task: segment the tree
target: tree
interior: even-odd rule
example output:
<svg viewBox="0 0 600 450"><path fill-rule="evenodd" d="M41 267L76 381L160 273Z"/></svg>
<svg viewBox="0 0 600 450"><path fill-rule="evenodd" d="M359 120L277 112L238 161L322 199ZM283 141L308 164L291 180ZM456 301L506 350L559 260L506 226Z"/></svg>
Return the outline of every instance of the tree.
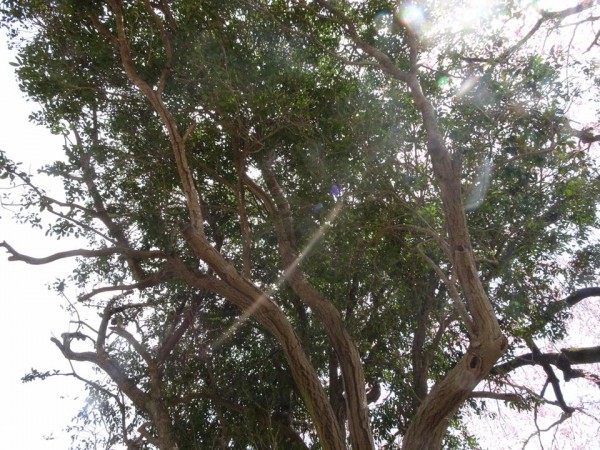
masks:
<svg viewBox="0 0 600 450"><path fill-rule="evenodd" d="M280 447L340 449L390 446L401 435L404 449L426 449L469 444L447 430L461 428L460 407L478 397L500 398L525 406L530 399L503 391L505 376L523 364L540 364L567 414L553 365L570 377L583 373L571 365L600 361L598 346L543 355L534 339L560 337L569 305L596 292L596 246L587 242L597 223L598 180L592 147L597 140L593 127L578 126L569 120L569 104L599 86L585 57L557 44L541 55L535 51L535 37L544 29L549 37L571 19L577 28L596 21L594 1L533 17L516 3L503 2L469 29L446 24L455 5L424 2L419 7L388 2L280 1L60 1L52 2L6 1L2 20L19 48L18 73L25 93L43 106L35 120L66 136L65 159L41 170L64 180L63 198L51 197L2 152L0 162L3 177L25 188L19 219L42 227L42 213L53 217L47 232L58 237L74 235L88 239L89 247L38 258L24 255L3 241L10 259L42 265L64 257L79 257L79 267L68 280L82 291L76 308L98 309L100 325L79 321L80 329L53 340L67 360L92 362L106 377L86 381L112 431L130 448ZM508 34L516 21L530 24L529 31L516 40ZM497 390L489 392L474 391L484 378ZM575 64L582 83L564 72ZM584 44L596 47L598 34Z"/></svg>

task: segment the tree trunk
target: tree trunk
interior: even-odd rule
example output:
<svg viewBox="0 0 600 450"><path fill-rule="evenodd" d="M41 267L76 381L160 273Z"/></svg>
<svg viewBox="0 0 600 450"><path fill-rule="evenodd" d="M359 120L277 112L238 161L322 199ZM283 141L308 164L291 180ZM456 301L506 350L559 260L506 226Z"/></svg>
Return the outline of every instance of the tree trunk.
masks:
<svg viewBox="0 0 600 450"><path fill-rule="evenodd" d="M462 198L461 185L461 169L459 160L453 160L444 144L443 139L439 130L432 105L424 95L416 75L412 74L408 77L407 82L416 106L421 112L428 139L427 145L436 178L440 189L452 261L469 315L465 324L469 330L470 344L466 354L444 379L437 383L421 404L404 437L403 450L430 449L441 448L443 438L446 433L449 421L479 382L489 373L495 363L507 347L507 339L502 334L492 306L480 280L473 255Z"/></svg>

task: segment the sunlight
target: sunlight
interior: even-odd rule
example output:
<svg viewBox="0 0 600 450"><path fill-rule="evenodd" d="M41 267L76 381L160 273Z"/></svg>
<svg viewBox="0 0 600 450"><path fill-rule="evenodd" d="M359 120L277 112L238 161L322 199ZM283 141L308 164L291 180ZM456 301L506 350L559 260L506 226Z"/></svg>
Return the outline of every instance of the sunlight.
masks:
<svg viewBox="0 0 600 450"><path fill-rule="evenodd" d="M469 91L476 85L479 78L479 77L475 76L471 76L463 81L456 94L459 97L465 94Z"/></svg>
<svg viewBox="0 0 600 450"><path fill-rule="evenodd" d="M580 0L522 0L521 5L523 8L532 7L538 11L556 11L561 10L572 7L578 4Z"/></svg>
<svg viewBox="0 0 600 450"><path fill-rule="evenodd" d="M331 226L343 208L343 201L340 199L326 217L322 224L313 234L294 262L286 269L276 282L272 288L254 302L251 307L247 308L220 337L213 342L210 346L213 351L225 343L252 315L269 296L278 289L306 257ZM333 184L329 191L334 197L338 197L340 193L339 187Z"/></svg>
<svg viewBox="0 0 600 450"><path fill-rule="evenodd" d="M490 184L493 167L493 161L488 156L478 169L477 178L465 203L465 211L471 211L477 209L483 203Z"/></svg>
<svg viewBox="0 0 600 450"><path fill-rule="evenodd" d="M484 18L493 11L493 9L497 2L494 0L468 0L462 3L462 7L457 8L456 13L457 24L460 29L474 28L478 25L480 20Z"/></svg>
<svg viewBox="0 0 600 450"><path fill-rule="evenodd" d="M428 28L428 24L425 18L425 16L422 8L418 6L413 4L409 4L401 8L399 14L401 22L404 24L414 32L419 35L424 35Z"/></svg>
<svg viewBox="0 0 600 450"><path fill-rule="evenodd" d="M374 20L377 28L377 33L381 36L385 36L389 35L392 31L392 16L390 12L382 12L377 13Z"/></svg>

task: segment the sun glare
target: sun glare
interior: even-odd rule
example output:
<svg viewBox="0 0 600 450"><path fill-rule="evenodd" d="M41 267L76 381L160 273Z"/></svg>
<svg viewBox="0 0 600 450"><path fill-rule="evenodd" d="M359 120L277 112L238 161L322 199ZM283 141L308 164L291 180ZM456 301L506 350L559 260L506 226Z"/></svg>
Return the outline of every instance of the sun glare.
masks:
<svg viewBox="0 0 600 450"><path fill-rule="evenodd" d="M521 5L523 8L532 7L539 11L554 11L561 10L575 6L579 3L580 0L522 0Z"/></svg>
<svg viewBox="0 0 600 450"><path fill-rule="evenodd" d="M266 294L255 300L251 307L245 310L220 337L215 340L210 346L214 351L226 342L253 314L265 301L268 301L268 296L272 295L276 290L280 288L289 276L300 264L304 260L311 250L321 239L332 225L344 206L342 201L338 201L332 209L327 215L321 226L314 232L291 266L287 267L283 273L276 282L272 289L266 291ZM335 184L330 187L329 191L334 198L338 198L341 194L339 186Z"/></svg>
<svg viewBox="0 0 600 450"><path fill-rule="evenodd" d="M494 7L497 2L494 0L469 0L464 2L461 7L457 8L456 13L456 18L457 24L461 29L476 28L481 20L493 12Z"/></svg>
<svg viewBox="0 0 600 450"><path fill-rule="evenodd" d="M427 24L426 20L425 15L422 8L418 6L413 4L409 4L401 8L399 12L400 20L404 24L414 32L420 35L424 34L427 28Z"/></svg>

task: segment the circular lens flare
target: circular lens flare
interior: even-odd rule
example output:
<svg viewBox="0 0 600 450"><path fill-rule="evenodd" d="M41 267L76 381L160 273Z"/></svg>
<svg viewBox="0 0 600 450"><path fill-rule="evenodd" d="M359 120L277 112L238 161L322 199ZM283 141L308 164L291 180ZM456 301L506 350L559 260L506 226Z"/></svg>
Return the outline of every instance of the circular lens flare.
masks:
<svg viewBox="0 0 600 450"><path fill-rule="evenodd" d="M409 4L401 8L399 12L399 16L401 21L406 27L410 29L418 35L422 35L426 32L427 28L427 23L423 9L418 6L413 4Z"/></svg>

